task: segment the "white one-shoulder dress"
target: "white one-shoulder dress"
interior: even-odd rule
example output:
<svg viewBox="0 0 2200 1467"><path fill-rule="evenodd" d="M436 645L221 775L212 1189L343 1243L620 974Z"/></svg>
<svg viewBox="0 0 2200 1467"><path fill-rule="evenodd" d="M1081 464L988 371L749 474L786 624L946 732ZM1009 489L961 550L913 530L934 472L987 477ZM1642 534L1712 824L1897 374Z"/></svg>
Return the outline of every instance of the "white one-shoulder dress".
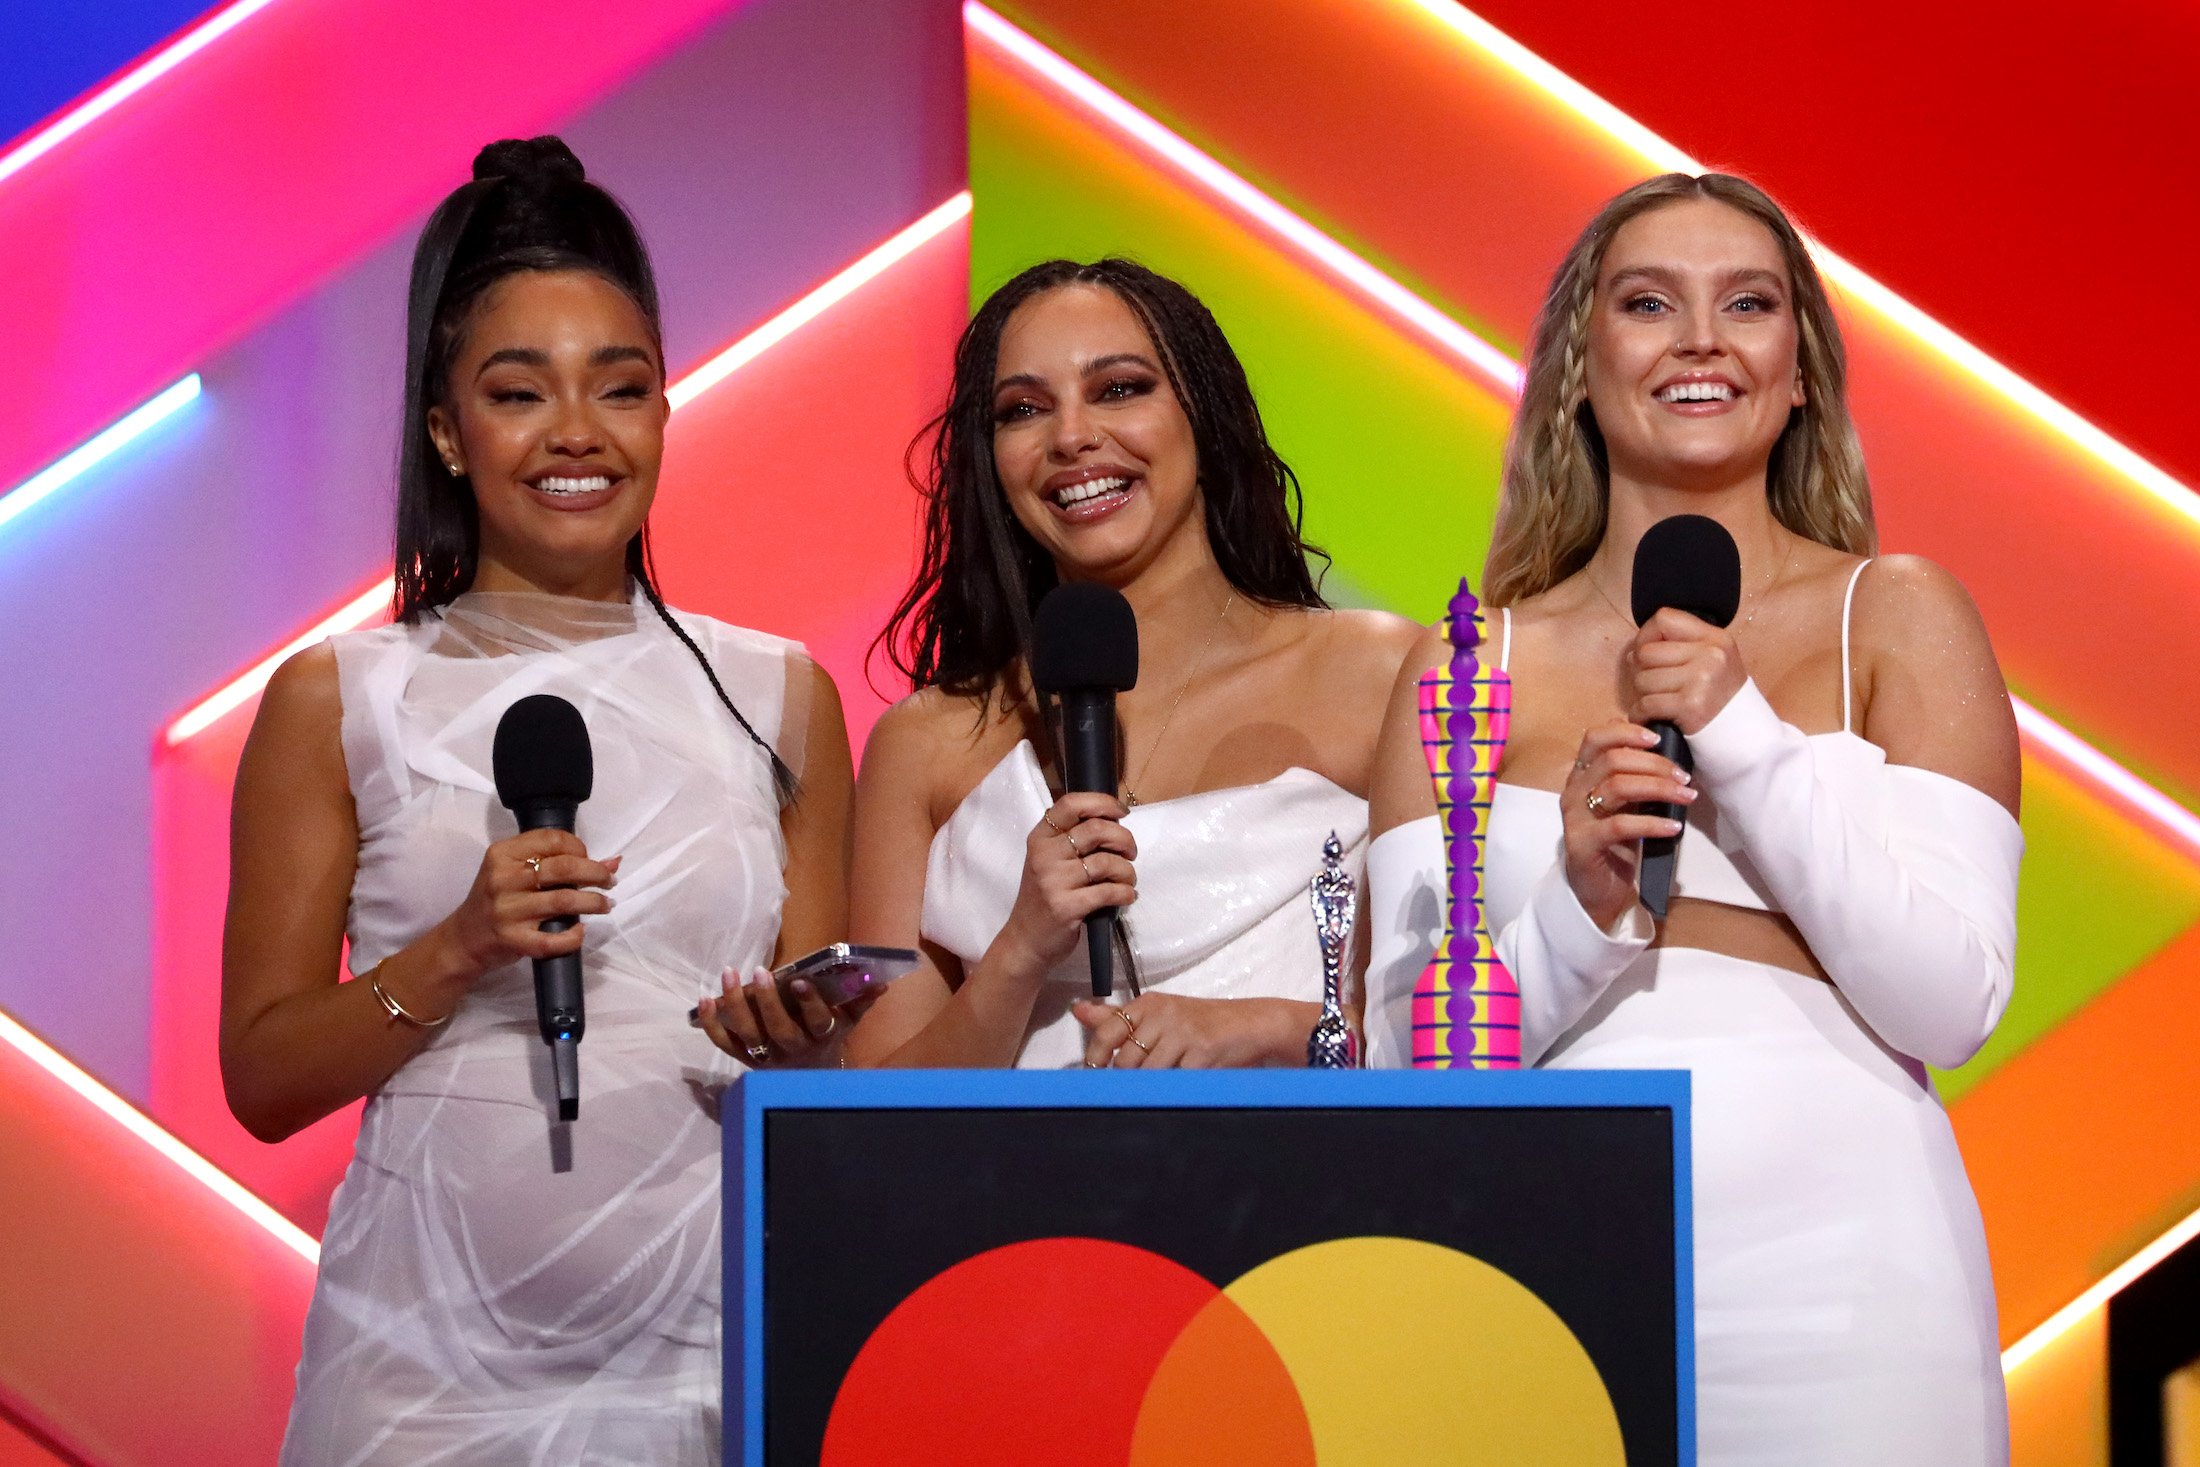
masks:
<svg viewBox="0 0 2200 1467"><path fill-rule="evenodd" d="M1123 822L1136 839L1139 900L1124 918L1144 991L1203 998L1276 997L1319 1003L1323 971L1307 886L1321 868L1323 843L1333 831L1345 847L1347 867L1357 878L1365 855L1367 802L1314 771L1294 767L1261 784L1234 787L1136 805ZM1021 881L1026 837L1054 802L1031 746L1024 740L1006 754L941 825L930 846L920 927L923 935L974 967L1008 920ZM1016 1063L1023 1068L1077 1067L1083 1061L1085 1036L1069 1005L1091 992L1088 960L1082 943L1052 973L1038 1001ZM1120 1002L1128 992L1118 973L1115 990Z"/></svg>
<svg viewBox="0 0 2200 1467"><path fill-rule="evenodd" d="M444 1027L367 1102L354 1157L333 1200L282 1459L289 1466L717 1462L719 1453L720 1153L717 1096L741 1068L687 1023L686 1012L728 968L767 961L779 928L784 850L768 763L720 704L692 655L646 605L473 592L421 621L333 638L342 698L342 744L362 842L348 916L349 964L357 974L421 936L463 901L488 844L517 832L494 792L490 747L499 718L517 698L546 691L574 702L590 728L596 780L576 827L593 855L624 855L610 914L585 919L581 1119L557 1127L526 960L484 975ZM795 644L677 612L758 734L792 756L808 662Z"/></svg>
<svg viewBox="0 0 2200 1467"><path fill-rule="evenodd" d="M1990 797L1943 775L1898 766L1853 730L1845 676L1842 731L1807 737L1779 720L1752 682L1691 741L1700 791L1676 860L1675 895L1789 916L1833 981L1693 948L1650 948L1647 918L1636 908L1616 933L1597 929L1565 881L1557 794L1499 782L1493 801L1483 879L1489 928L1521 991L1523 1060L1549 1068L1683 1068L1691 1074L1698 1461L1714 1467L2002 1467L2009 1453L1994 1293L1979 1210L1925 1062L1960 1065L1988 1036L2009 997L2020 829ZM1373 938L1367 1014L1374 1063L1409 1063L1411 988L1442 934L1445 872L1441 832L1433 816L1384 832L1369 852Z"/></svg>

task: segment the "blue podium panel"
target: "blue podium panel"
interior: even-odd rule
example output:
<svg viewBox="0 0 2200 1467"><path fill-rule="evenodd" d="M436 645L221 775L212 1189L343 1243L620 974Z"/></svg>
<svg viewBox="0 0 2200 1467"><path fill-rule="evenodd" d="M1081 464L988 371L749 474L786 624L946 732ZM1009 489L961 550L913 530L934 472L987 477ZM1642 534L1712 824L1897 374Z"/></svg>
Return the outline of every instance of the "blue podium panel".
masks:
<svg viewBox="0 0 2200 1467"><path fill-rule="evenodd" d="M1683 1467L1694 1462L1687 1076L1681 1072L837 1072L752 1074L725 1102L725 1460L740 1467L1025 1467L1401 1467L1563 1462L1568 1467Z"/></svg>

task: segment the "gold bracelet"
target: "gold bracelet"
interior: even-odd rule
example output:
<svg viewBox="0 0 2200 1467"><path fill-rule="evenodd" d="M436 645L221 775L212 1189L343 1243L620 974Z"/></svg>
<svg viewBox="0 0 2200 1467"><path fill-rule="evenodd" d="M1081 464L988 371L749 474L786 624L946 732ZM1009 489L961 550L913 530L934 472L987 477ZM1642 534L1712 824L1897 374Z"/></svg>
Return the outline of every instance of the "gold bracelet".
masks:
<svg viewBox="0 0 2200 1467"><path fill-rule="evenodd" d="M380 977L382 963L377 963L368 975L370 990L393 1020L398 1020L422 1029L435 1029L447 1024L451 1017L450 1012L436 1019L423 1019L406 1010L382 985Z"/></svg>

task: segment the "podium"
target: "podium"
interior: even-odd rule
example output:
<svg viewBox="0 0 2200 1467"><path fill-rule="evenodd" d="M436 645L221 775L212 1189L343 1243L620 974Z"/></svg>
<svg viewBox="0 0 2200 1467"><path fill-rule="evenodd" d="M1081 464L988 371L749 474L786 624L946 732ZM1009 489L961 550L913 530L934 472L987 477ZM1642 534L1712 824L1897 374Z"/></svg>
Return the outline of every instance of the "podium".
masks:
<svg viewBox="0 0 2200 1467"><path fill-rule="evenodd" d="M724 1423L727 1467L1471 1467L1484 1463L1683 1467L1694 1462L1688 1081L1681 1071L1216 1072L953 1071L757 1073L725 1095Z"/></svg>

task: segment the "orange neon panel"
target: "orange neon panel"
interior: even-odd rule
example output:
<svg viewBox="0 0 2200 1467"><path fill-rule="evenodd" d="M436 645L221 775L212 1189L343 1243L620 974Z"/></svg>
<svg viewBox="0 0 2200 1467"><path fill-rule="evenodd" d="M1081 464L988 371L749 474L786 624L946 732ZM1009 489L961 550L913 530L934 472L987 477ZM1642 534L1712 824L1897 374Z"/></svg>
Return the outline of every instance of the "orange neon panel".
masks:
<svg viewBox="0 0 2200 1467"><path fill-rule="evenodd" d="M12 1047L0 1044L0 1293L8 1318L0 1334L0 1372L10 1413L76 1456L104 1467L272 1461L288 1410L303 1319L313 1280L313 1265Z"/></svg>
<svg viewBox="0 0 2200 1467"><path fill-rule="evenodd" d="M1987 1221L2006 1346L2042 1321L2193 1209L2200 1162L2200 988L2200 929L2195 927L2006 1064L1958 1102L1953 1116L1967 1168Z"/></svg>

